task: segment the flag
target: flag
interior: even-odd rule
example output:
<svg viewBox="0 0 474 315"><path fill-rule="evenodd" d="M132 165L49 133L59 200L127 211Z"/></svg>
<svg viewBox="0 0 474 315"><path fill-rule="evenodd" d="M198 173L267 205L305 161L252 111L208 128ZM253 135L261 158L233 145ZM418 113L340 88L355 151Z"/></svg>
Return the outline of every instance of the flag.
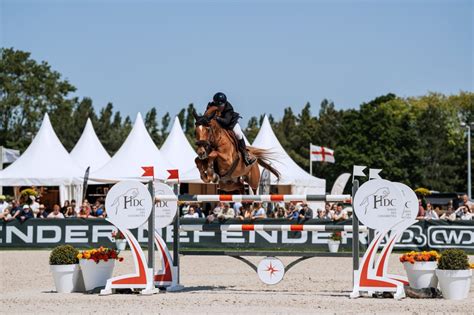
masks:
<svg viewBox="0 0 474 315"><path fill-rule="evenodd" d="M366 166L362 166L354 165L353 168L353 177L358 176L366 177L365 173L363 172L366 168Z"/></svg>
<svg viewBox="0 0 474 315"><path fill-rule="evenodd" d="M369 179L382 179L380 175L378 174L383 170L381 169L369 169Z"/></svg>
<svg viewBox="0 0 474 315"><path fill-rule="evenodd" d="M328 148L324 147L317 146L310 144L310 161L317 161L324 162L335 163L334 152L333 150Z"/></svg>
<svg viewBox="0 0 474 315"><path fill-rule="evenodd" d="M169 179L177 179L179 182L179 170L177 169L169 169L171 170L167 170L169 174L168 180Z"/></svg>
<svg viewBox="0 0 474 315"><path fill-rule="evenodd" d="M142 168L144 172L142 175L143 176L150 176L154 177L154 167L152 166L142 166Z"/></svg>

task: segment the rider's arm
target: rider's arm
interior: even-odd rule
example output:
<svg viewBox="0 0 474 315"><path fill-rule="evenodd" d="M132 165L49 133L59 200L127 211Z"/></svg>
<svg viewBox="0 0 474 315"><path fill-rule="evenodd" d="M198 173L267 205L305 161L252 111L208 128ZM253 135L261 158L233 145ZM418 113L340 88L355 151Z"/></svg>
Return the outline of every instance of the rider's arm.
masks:
<svg viewBox="0 0 474 315"><path fill-rule="evenodd" d="M232 111L228 111L222 116L216 118L218 122L224 125L230 125L232 118Z"/></svg>

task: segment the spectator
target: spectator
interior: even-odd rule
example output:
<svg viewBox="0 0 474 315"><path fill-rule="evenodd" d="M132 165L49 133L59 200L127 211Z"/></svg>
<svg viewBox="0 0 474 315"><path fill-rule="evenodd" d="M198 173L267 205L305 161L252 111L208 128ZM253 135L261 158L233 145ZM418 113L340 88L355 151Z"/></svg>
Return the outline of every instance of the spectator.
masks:
<svg viewBox="0 0 474 315"><path fill-rule="evenodd" d="M449 206L447 212L443 213L440 218L441 220L454 221L456 220L456 214L455 214L452 206Z"/></svg>
<svg viewBox="0 0 474 315"><path fill-rule="evenodd" d="M266 217L266 212L264 208L262 207L262 203L258 202L255 202L254 205L254 210L252 214L252 219L262 219Z"/></svg>
<svg viewBox="0 0 474 315"><path fill-rule="evenodd" d="M77 214L73 208L72 206L68 206L65 213L64 214L65 218L67 218L76 217L77 215Z"/></svg>
<svg viewBox="0 0 474 315"><path fill-rule="evenodd" d="M44 204L40 204L39 208L39 212L37 213L36 218L47 218L48 216L48 212L47 212L45 207Z"/></svg>
<svg viewBox="0 0 474 315"><path fill-rule="evenodd" d="M100 207L95 204L91 207L91 216L93 216L97 218L105 218L105 211Z"/></svg>
<svg viewBox="0 0 474 315"><path fill-rule="evenodd" d="M305 203L302 204L302 209L300 210L298 218L298 222L301 223L308 220L313 218L313 211L310 207L309 209L308 205Z"/></svg>
<svg viewBox="0 0 474 315"><path fill-rule="evenodd" d="M252 218L252 210L249 204L246 204L241 211L241 216L240 214L237 218L240 220L251 220Z"/></svg>
<svg viewBox="0 0 474 315"><path fill-rule="evenodd" d="M427 203L427 210L426 210L424 218L427 220L432 220L430 219L436 220L440 219L439 218L438 214L436 213L431 204L432 203Z"/></svg>
<svg viewBox="0 0 474 315"><path fill-rule="evenodd" d="M470 210L467 206L460 206L455 212L457 218L461 220L472 220L472 214Z"/></svg>
<svg viewBox="0 0 474 315"><path fill-rule="evenodd" d="M464 194L462 197L462 201L463 205L467 207L472 211L473 209L474 203L470 201L467 194Z"/></svg>
<svg viewBox="0 0 474 315"><path fill-rule="evenodd" d="M90 206L86 205L82 205L84 206L81 206L78 217L81 218L93 218L95 217L91 216L91 210Z"/></svg>
<svg viewBox="0 0 474 315"><path fill-rule="evenodd" d="M61 211L64 215L67 211L67 209L70 205L70 204L69 200L65 200L63 207L62 206Z"/></svg>
<svg viewBox="0 0 474 315"><path fill-rule="evenodd" d="M21 212L22 208L16 200L12 200L11 204L10 213L11 217L12 215L12 219L17 218Z"/></svg>
<svg viewBox="0 0 474 315"><path fill-rule="evenodd" d="M9 203L6 201L6 197L4 195L0 195L0 213L3 213L5 209L10 207Z"/></svg>
<svg viewBox="0 0 474 315"><path fill-rule="evenodd" d="M78 212L78 208L76 202L75 198L74 200L73 198L70 203L70 205L74 210L74 211Z"/></svg>
<svg viewBox="0 0 474 315"><path fill-rule="evenodd" d="M285 209L283 207L279 206L278 207L275 214L275 218L276 218L280 219L285 218Z"/></svg>
<svg viewBox="0 0 474 315"><path fill-rule="evenodd" d="M38 200L35 196L31 195L29 197L31 201L30 206L30 208L33 213L34 217L37 217L38 212L39 214L39 209L40 203L39 205Z"/></svg>
<svg viewBox="0 0 474 315"><path fill-rule="evenodd" d="M195 207L194 206L190 206L188 209L187 213L182 217L185 218L197 218L199 217L195 210Z"/></svg>
<svg viewBox="0 0 474 315"><path fill-rule="evenodd" d="M61 209L59 205L57 204L56 203L53 207L53 211L46 217L49 219L64 219L64 217L63 213L60 212Z"/></svg>
<svg viewBox="0 0 474 315"><path fill-rule="evenodd" d="M235 202L233 205L234 213L236 217L242 215L242 210L243 206L241 202Z"/></svg>
<svg viewBox="0 0 474 315"><path fill-rule="evenodd" d="M299 212L295 205L291 204L289 208L289 210L287 214L287 219L292 220L297 220L298 218Z"/></svg>
<svg viewBox="0 0 474 315"><path fill-rule="evenodd" d="M4 208L3 212L0 212L0 220L2 220L6 222L7 222L13 219L10 213L11 208L7 207L9 208Z"/></svg>
<svg viewBox="0 0 474 315"><path fill-rule="evenodd" d="M199 204L196 203L191 205L194 207L195 211L198 215L199 218L205 218L205 216Z"/></svg>
<svg viewBox="0 0 474 315"><path fill-rule="evenodd" d="M334 215L335 211L331 210L331 204L327 202L325 204L325 210L324 212L327 217L329 217L329 220L333 220L332 219Z"/></svg>
<svg viewBox="0 0 474 315"><path fill-rule="evenodd" d="M219 203L218 203L214 209L213 208L212 215L213 213L216 217L218 214L224 206L222 202L221 202Z"/></svg>
<svg viewBox="0 0 474 315"><path fill-rule="evenodd" d="M181 213L182 215L186 215L188 213L190 206L189 202L184 202L184 203L181 208Z"/></svg>
<svg viewBox="0 0 474 315"><path fill-rule="evenodd" d="M223 207L217 215L217 217L220 221L221 220L233 219L235 216L233 208L230 208L230 207L229 203L225 203L224 202Z"/></svg>
<svg viewBox="0 0 474 315"><path fill-rule="evenodd" d="M319 209L317 211L317 218L321 220L332 220L332 217L326 212L326 208L325 210ZM330 211L330 208L327 209Z"/></svg>
<svg viewBox="0 0 474 315"><path fill-rule="evenodd" d="M342 205L340 202L336 207L336 211L334 214L333 219L334 221L338 221L347 220L348 219L348 215L346 210L344 210Z"/></svg>
<svg viewBox="0 0 474 315"><path fill-rule="evenodd" d="M21 211L18 216L18 218L21 222L25 222L27 220L31 218L34 218L33 211L32 213L31 209L29 205L24 205Z"/></svg>
<svg viewBox="0 0 474 315"><path fill-rule="evenodd" d="M419 220L423 220L425 217L425 210L422 204L422 200L419 198L418 199L419 208L418 213L416 219Z"/></svg>

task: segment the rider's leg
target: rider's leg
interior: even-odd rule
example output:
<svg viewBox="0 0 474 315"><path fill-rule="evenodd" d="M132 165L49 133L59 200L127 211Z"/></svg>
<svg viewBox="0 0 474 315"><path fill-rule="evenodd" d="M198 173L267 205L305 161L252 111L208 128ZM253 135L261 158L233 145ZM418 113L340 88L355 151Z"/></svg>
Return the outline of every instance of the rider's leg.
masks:
<svg viewBox="0 0 474 315"><path fill-rule="evenodd" d="M249 165L255 162L255 158L249 156L248 151L247 152L245 141L243 137L243 133L241 129L239 124L236 124L233 129L234 132L238 141L238 146L239 150L242 154L246 165Z"/></svg>

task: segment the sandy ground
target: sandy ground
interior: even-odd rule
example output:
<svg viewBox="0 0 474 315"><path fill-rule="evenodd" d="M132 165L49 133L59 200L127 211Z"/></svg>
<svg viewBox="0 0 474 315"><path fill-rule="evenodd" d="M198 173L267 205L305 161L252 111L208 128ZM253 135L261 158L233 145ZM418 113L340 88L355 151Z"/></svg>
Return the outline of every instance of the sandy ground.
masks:
<svg viewBox="0 0 474 315"><path fill-rule="evenodd" d="M181 258L182 268L181 282L185 287L184 291L177 293L162 293L151 296L117 294L110 296L103 296L79 293L67 294L54 293L54 284L49 269L48 260L49 250L39 251L0 251L0 313L113 313L198 314L279 314L328 313L432 313L436 312L451 313L474 313L474 281L468 299L463 301L449 301L441 299L417 300L408 298L400 301L390 299L360 298L352 301L348 296L351 290L351 258L312 258L297 265L288 272L282 282L274 286L264 285L247 265L231 257L187 256ZM130 252L124 252L125 261L117 264L113 275L127 274L133 268ZM391 273L404 274L403 268L398 261L398 255L393 255L390 265ZM295 258L285 257L282 260L286 265ZM260 257L252 257L251 261L258 262ZM469 260L474 261L472 255Z"/></svg>

